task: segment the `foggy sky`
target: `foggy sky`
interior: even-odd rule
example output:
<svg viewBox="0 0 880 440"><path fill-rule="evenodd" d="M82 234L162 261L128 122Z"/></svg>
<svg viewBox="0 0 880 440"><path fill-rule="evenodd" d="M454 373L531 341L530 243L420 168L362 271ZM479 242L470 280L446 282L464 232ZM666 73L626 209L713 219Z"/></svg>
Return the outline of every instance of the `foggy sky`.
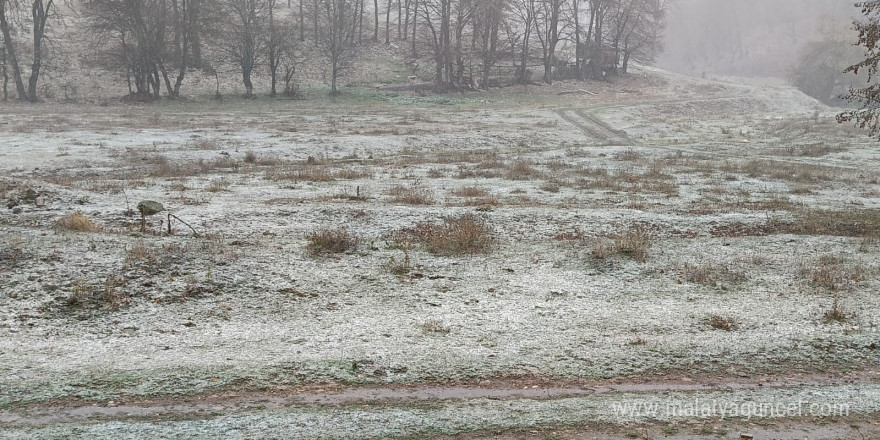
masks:
<svg viewBox="0 0 880 440"><path fill-rule="evenodd" d="M675 0L671 8L664 53L657 60L658 66L671 70L694 75L715 74L786 77L800 47L806 42L816 38L835 21L838 27L848 31L848 25L859 12L850 0Z"/></svg>

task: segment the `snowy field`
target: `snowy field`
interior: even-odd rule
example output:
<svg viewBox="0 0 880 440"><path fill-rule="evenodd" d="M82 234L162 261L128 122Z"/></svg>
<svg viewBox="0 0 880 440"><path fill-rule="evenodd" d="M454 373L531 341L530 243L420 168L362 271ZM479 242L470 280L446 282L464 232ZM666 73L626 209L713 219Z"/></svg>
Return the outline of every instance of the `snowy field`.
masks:
<svg viewBox="0 0 880 440"><path fill-rule="evenodd" d="M14 412L47 404L120 402L162 396L190 396L237 390L278 391L317 384L389 386L538 378L548 381L641 380L652 377L723 377L875 371L880 360L880 295L880 150L864 134L834 122L834 112L786 86L705 81L649 69L613 84L569 83L465 95L422 97L372 92L340 100L188 102L138 106L0 106L0 368L0 416L11 438L63 438L74 434L49 424L30 426ZM528 428L532 423L509 416L518 409L497 402L481 408L475 420L459 420L472 402L447 410L378 409L313 415L251 412L150 427L110 420L77 433L93 439L117 430L160 438L189 437L190 423L224 426L234 417L251 417L256 424L299 416L295 437L370 438L409 434L418 426L450 434L485 429ZM541 402L550 424L576 425L590 422L592 399ZM873 415L880 407L875 375L869 378L860 412ZM144 233L136 206L145 199L162 203L167 211L147 218ZM831 399L851 399L853 387L815 385ZM373 416L365 435L346 434L346 423ZM336 253L320 234L341 234L345 247ZM382 430L392 418L401 422L399 430ZM226 438L250 438L254 431L242 431Z"/></svg>

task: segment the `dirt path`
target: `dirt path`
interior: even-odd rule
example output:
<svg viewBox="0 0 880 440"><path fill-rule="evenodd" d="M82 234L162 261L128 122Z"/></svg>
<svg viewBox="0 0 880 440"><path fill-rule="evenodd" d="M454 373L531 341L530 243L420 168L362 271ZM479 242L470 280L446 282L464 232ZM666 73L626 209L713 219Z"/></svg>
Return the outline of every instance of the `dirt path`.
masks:
<svg viewBox="0 0 880 440"><path fill-rule="evenodd" d="M685 153L695 155L703 155L707 153L706 147L713 145L728 146L732 142L704 141L697 143L681 143L674 145L643 144L629 137L626 131L614 127L598 115L602 110L620 109L644 106L726 101L741 99L757 92L755 86L739 86L742 88L737 92L710 98L660 99L612 104L601 104L593 106L580 108L564 108L555 110L559 117L581 131L598 146L625 146L642 147L667 151L675 153ZM760 159L772 163L797 165L807 163L814 163L807 160L792 158L782 158L774 155L749 153L749 158ZM737 160L743 158L742 153L729 153L717 148L710 151L714 157ZM848 166L825 162L821 166L840 170L857 172L862 170L858 167Z"/></svg>
<svg viewBox="0 0 880 440"><path fill-rule="evenodd" d="M719 392L775 390L785 392L801 389L843 386L871 386L880 384L880 369L867 369L859 371L843 373L790 375L785 377L769 376L745 377L706 377L668 376L649 380L585 381L547 380L536 378L487 380L472 384L424 384L348 387L335 384L315 385L300 388L263 391L230 391L208 395L95 402L74 401L59 403L36 404L8 410L0 411L0 425L33 427L60 424L165 418L204 418L216 413L229 414L258 411L274 411L302 407L375 407L410 405L433 405L451 401L464 402L482 400L508 401L521 400L546 401L593 396L637 395L652 396L674 393L688 393L696 395Z"/></svg>

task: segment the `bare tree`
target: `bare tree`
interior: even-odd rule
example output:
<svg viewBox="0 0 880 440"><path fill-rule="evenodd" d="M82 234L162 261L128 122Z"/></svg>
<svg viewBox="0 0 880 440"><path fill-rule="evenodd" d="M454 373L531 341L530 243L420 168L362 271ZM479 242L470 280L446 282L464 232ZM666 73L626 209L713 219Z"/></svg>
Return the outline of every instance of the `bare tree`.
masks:
<svg viewBox="0 0 880 440"><path fill-rule="evenodd" d="M502 40L499 36L504 24L505 16L509 0L484 0L477 3L474 15L474 40L481 67L479 88L488 89L491 70L500 58Z"/></svg>
<svg viewBox="0 0 880 440"><path fill-rule="evenodd" d="M4 38L0 42L1 46L0 47L0 73L2 73L3 79L3 100L4 102L8 100L8 90L9 78L7 58L7 52L5 47L6 43Z"/></svg>
<svg viewBox="0 0 880 440"><path fill-rule="evenodd" d="M466 29L471 23L475 9L475 2L467 0L422 0L420 14L423 20L427 42L432 51L435 68L434 84L439 90L459 89L473 86L473 79L471 74L465 70L469 63L468 57L464 50L464 38Z"/></svg>
<svg viewBox="0 0 880 440"><path fill-rule="evenodd" d="M327 60L331 70L331 95L335 96L340 94L337 84L339 75L351 66L356 56L358 47L358 17L357 13L358 5L357 0L318 0L318 9L319 25L317 29L318 35L318 48Z"/></svg>
<svg viewBox="0 0 880 440"><path fill-rule="evenodd" d="M373 41L378 43L379 33L379 4L378 0L373 0L374 24L374 32Z"/></svg>
<svg viewBox="0 0 880 440"><path fill-rule="evenodd" d="M268 70L270 75L271 84L270 91L270 97L274 97L278 94L276 90L278 77L278 70L283 60L283 58L288 52L288 46L293 45L293 28L291 24L287 23L279 23L275 18L275 10L277 6L277 0L267 0L268 20L268 25L265 34L266 39L265 44L267 55Z"/></svg>
<svg viewBox="0 0 880 440"><path fill-rule="evenodd" d="M854 21L854 28L858 33L858 45L865 48L864 58L859 62L847 68L846 71L855 74L862 72L867 72L867 86L860 88L852 88L849 92L848 101L860 104L860 108L843 112L837 116L838 122L854 122L858 127L869 130L872 136L880 137L880 83L874 81L880 67L880 0L870 0L856 3L857 7L861 8L863 19Z"/></svg>
<svg viewBox="0 0 880 440"><path fill-rule="evenodd" d="M543 79L545 83L551 84L553 80L553 68L556 63L556 49L560 39L560 32L561 18L563 10L564 0L544 0L540 1L531 2L530 5L533 9L532 13L534 16L535 34L541 46L543 54L542 59L544 67L544 75Z"/></svg>
<svg viewBox="0 0 880 440"><path fill-rule="evenodd" d="M268 0L225 0L223 6L228 18L226 22L224 31L220 38L219 48L228 62L234 63L239 67L243 84L245 88L245 97L253 97L253 87L252 74L264 53L266 40L264 33L269 11Z"/></svg>
<svg viewBox="0 0 880 440"><path fill-rule="evenodd" d="M57 14L57 6L54 0L30 0L30 20L23 20L29 25L32 38L32 52L30 72L26 88L24 81L17 51L16 42L13 36L17 34L10 16L13 10L22 10L28 5L26 0L0 0L0 33L2 33L5 56L4 67L7 63L12 71L13 81L15 82L18 99L22 101L37 102L37 86L41 73L45 48L49 30L48 26L50 18Z"/></svg>
<svg viewBox="0 0 880 440"><path fill-rule="evenodd" d="M534 13L536 0L513 0L513 18L516 24L511 26L511 31L508 33L511 47L517 47L518 62L516 66L515 78L515 82L519 84L527 84L530 80L528 66L531 48L531 37L534 27L535 14Z"/></svg>
<svg viewBox="0 0 880 440"><path fill-rule="evenodd" d="M668 10L668 0L639 0L639 8L636 12L632 27L621 36L621 41L616 45L622 53L621 72L627 73L630 60L635 58L642 62L652 61L662 51Z"/></svg>
<svg viewBox="0 0 880 440"><path fill-rule="evenodd" d="M89 22L89 28L95 38L98 48L97 52L103 55L101 62L108 67L123 71L127 80L131 99L141 100L156 99L160 93L160 77L159 68L160 60L165 49L167 24L167 4L165 0L147 0L141 1L119 0L94 0L87 3L85 12Z"/></svg>
<svg viewBox="0 0 880 440"><path fill-rule="evenodd" d="M390 44L390 36L391 16L391 12L393 3L392 0L386 0L386 12L385 41L385 45Z"/></svg>

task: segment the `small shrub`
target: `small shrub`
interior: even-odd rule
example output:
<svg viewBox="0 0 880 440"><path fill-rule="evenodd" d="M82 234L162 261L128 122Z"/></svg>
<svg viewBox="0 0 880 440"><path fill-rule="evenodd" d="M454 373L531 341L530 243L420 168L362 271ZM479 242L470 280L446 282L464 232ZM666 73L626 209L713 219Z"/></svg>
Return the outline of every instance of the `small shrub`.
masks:
<svg viewBox="0 0 880 440"><path fill-rule="evenodd" d="M225 191L231 186L231 182L224 178L218 179L213 179L205 190L205 191L215 193Z"/></svg>
<svg viewBox="0 0 880 440"><path fill-rule="evenodd" d="M375 176L371 169L364 167L360 168L344 168L336 170L333 174L335 178L346 180L371 179Z"/></svg>
<svg viewBox="0 0 880 440"><path fill-rule="evenodd" d="M90 219L80 212L77 212L63 217L55 222L55 228L61 230L65 230L79 232L99 232L103 229L90 220Z"/></svg>
<svg viewBox="0 0 880 440"><path fill-rule="evenodd" d="M854 316L854 314L848 312L841 306L839 302L839 298L835 295L831 308L827 310L823 313L823 321L826 323L841 322L845 322Z"/></svg>
<svg viewBox="0 0 880 440"><path fill-rule="evenodd" d="M129 303L130 299L123 293L119 292L118 288L122 286L123 282L114 276L107 277L102 285L92 285L87 283L82 279L74 286L72 291L66 302L67 307L74 308L106 308L115 310Z"/></svg>
<svg viewBox="0 0 880 440"><path fill-rule="evenodd" d="M744 281L747 277L744 273L736 271L727 266L717 266L709 264L693 265L686 263L681 270L684 280L691 283L701 284L715 286L720 282L726 282L731 283Z"/></svg>
<svg viewBox="0 0 880 440"><path fill-rule="evenodd" d="M138 241L127 253L126 258L124 263L124 267L130 267L138 263L143 263L149 266L154 266L158 261L158 256L155 250L149 247L142 241Z"/></svg>
<svg viewBox="0 0 880 440"><path fill-rule="evenodd" d="M618 255L626 257L638 262L645 262L647 258L647 252L652 244L651 240L647 232L642 227L634 227L623 233L615 235L609 238L598 238L594 240L593 247L591 252L594 258L600 259L604 259L614 255Z"/></svg>
<svg viewBox="0 0 880 440"><path fill-rule="evenodd" d="M438 179L446 177L446 173L443 169L439 168L430 168L427 173L427 177L434 179Z"/></svg>
<svg viewBox="0 0 880 440"><path fill-rule="evenodd" d="M335 180L335 177L330 169L320 165L282 164L271 168L266 171L265 177L270 180L277 181L287 180L297 182L303 181L310 182L329 182Z"/></svg>
<svg viewBox="0 0 880 440"><path fill-rule="evenodd" d="M539 188L543 191L551 193L558 193L560 190L560 185L558 182L554 181L547 181Z"/></svg>
<svg viewBox="0 0 880 440"><path fill-rule="evenodd" d="M441 334L445 335L451 333L451 328L446 324L442 321L438 319L433 319L427 321L421 325L422 330L426 333Z"/></svg>
<svg viewBox="0 0 880 440"><path fill-rule="evenodd" d="M801 275L807 279L814 285L831 291L848 290L853 288L867 277L867 269L860 265L855 265L848 262L843 258L831 255L823 255L814 261L801 262Z"/></svg>
<svg viewBox="0 0 880 440"><path fill-rule="evenodd" d="M388 191L393 197L392 201L399 204L414 205L430 205L434 203L434 197L430 190L419 185L414 185L406 186L400 185L392 188Z"/></svg>
<svg viewBox="0 0 880 440"><path fill-rule="evenodd" d="M415 236L426 248L431 254L447 256L486 253L491 250L493 243L492 229L481 216L473 214L465 214L454 217L444 217L442 223L419 223L412 232Z"/></svg>
<svg viewBox="0 0 880 440"><path fill-rule="evenodd" d="M408 251L404 251L403 259L399 260L399 261L393 257L391 258L386 266L386 268L390 273L399 277L405 276L407 274L412 270L411 260L410 255Z"/></svg>
<svg viewBox="0 0 880 440"><path fill-rule="evenodd" d="M342 228L334 229L325 228L310 233L307 238L307 250L310 255L317 256L349 252L357 249L360 240L346 229Z"/></svg>
<svg viewBox="0 0 880 440"><path fill-rule="evenodd" d="M13 237L4 243L0 244L0 268L7 267L15 267L19 265L29 258L31 256L26 252L25 252L22 240L18 237Z"/></svg>
<svg viewBox="0 0 880 440"><path fill-rule="evenodd" d="M517 160L510 165L507 170L506 178L510 180L529 180L533 178L540 177L542 173L540 171L533 167L531 163L523 160Z"/></svg>
<svg viewBox="0 0 880 440"><path fill-rule="evenodd" d="M245 152L245 157L244 159L245 163L252 164L256 164L257 162L257 157L256 153L250 150Z"/></svg>
<svg viewBox="0 0 880 440"><path fill-rule="evenodd" d="M869 252L873 249L877 247L878 243L878 236L874 235L870 235L872 236L867 236L862 239L859 246L859 251L865 253Z"/></svg>
<svg viewBox="0 0 880 440"><path fill-rule="evenodd" d="M614 156L615 159L619 161L638 161L644 159L644 155L636 151L631 149L627 149L627 150L617 153Z"/></svg>
<svg viewBox="0 0 880 440"><path fill-rule="evenodd" d="M739 329L739 324L736 319L715 314L706 318L704 322L710 326L715 329L727 331L734 331Z"/></svg>
<svg viewBox="0 0 880 440"><path fill-rule="evenodd" d="M399 261L392 257L386 267L389 272L400 277L409 273L412 269L411 256L410 256L415 244L414 237L410 234L397 232L391 236L391 245L393 248L401 250L403 253L403 259Z"/></svg>
<svg viewBox="0 0 880 440"><path fill-rule="evenodd" d="M455 195L461 197L472 198L481 197L485 197L489 194L486 190L479 187L473 186L468 186L457 189L452 193Z"/></svg>

